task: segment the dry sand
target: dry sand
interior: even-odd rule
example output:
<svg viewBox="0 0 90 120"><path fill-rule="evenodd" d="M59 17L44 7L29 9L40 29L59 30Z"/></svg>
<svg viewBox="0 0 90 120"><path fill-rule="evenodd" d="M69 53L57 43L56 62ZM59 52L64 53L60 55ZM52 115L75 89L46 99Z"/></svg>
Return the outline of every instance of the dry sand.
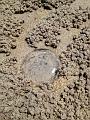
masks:
<svg viewBox="0 0 90 120"><path fill-rule="evenodd" d="M0 0L0 120L90 120L90 102L89 104L90 98L90 0ZM58 74L57 81L56 78L53 82L37 84L32 81L34 80L29 80L21 71L21 66L24 59L26 55L34 50L39 49L43 49L50 49L57 57L58 55L61 65L61 70Z"/></svg>

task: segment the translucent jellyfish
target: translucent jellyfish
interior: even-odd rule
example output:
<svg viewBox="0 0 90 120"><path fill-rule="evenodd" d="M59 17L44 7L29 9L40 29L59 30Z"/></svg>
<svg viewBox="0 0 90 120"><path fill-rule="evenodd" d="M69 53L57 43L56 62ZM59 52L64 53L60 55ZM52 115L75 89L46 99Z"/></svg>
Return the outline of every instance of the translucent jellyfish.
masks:
<svg viewBox="0 0 90 120"><path fill-rule="evenodd" d="M56 72L57 71L61 68L59 68L60 66L60 62L58 58L54 53L47 49L38 49L36 50L35 50L31 52L27 55L26 56L24 60L22 65L22 69L24 73L26 78L29 80L31 80L35 82L48 82L54 79L55 79L56 75L57 75Z"/></svg>

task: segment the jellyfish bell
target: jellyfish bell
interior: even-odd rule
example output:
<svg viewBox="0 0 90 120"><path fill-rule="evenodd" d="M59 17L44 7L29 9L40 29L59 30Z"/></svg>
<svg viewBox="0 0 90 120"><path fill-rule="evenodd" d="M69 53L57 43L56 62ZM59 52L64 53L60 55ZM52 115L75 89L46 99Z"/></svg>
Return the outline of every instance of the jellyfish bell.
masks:
<svg viewBox="0 0 90 120"><path fill-rule="evenodd" d="M56 55L51 51L47 49L39 49L35 50L26 55L23 61L23 63L21 67L25 76L27 79L32 81L33 82L38 82L36 83L41 82L46 83L54 80L56 76L56 71L60 69L60 61Z"/></svg>

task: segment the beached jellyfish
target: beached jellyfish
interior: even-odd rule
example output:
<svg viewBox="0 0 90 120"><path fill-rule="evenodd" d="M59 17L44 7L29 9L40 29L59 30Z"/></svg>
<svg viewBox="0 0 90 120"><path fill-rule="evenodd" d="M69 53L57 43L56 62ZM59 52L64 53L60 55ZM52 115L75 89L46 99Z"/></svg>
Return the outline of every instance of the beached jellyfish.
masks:
<svg viewBox="0 0 90 120"><path fill-rule="evenodd" d="M22 65L22 69L24 73L26 78L29 80L31 80L35 82L45 82L45 83L50 81L54 79L55 79L56 75L57 75L56 72L57 71L58 71L60 66L60 62L58 58L54 53L47 49L39 49L35 50L31 52L27 55L26 56L24 60Z"/></svg>

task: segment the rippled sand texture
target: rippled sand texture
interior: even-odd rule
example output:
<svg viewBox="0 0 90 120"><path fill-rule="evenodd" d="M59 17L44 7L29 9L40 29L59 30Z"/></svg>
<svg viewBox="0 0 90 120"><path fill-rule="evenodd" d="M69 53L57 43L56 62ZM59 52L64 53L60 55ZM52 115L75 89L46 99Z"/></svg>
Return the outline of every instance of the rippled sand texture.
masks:
<svg viewBox="0 0 90 120"><path fill-rule="evenodd" d="M90 112L89 108L90 106L89 102L90 96L90 0L0 0L0 120L90 120ZM30 69L27 69L28 63L26 56L33 54L33 52L39 49L47 49L55 56L50 60L53 64L49 67L46 67L42 61L43 67L37 67L41 64L38 62L34 65L31 59L30 63ZM54 63L53 62L55 57L59 60L60 64L57 65L57 62L55 62L55 66L57 69L57 78L56 73L53 67ZM32 70L36 77L31 77L31 73L29 74L25 74ZM53 76L53 81L49 81L51 76ZM22 66L26 69L21 70ZM41 72L37 75L36 71ZM49 72L55 74L49 74ZM48 81L50 82L42 82L44 81ZM38 59L41 61L43 59ZM40 78L39 74L42 76ZM27 61L26 63L23 61ZM25 65L27 63L26 68Z"/></svg>

